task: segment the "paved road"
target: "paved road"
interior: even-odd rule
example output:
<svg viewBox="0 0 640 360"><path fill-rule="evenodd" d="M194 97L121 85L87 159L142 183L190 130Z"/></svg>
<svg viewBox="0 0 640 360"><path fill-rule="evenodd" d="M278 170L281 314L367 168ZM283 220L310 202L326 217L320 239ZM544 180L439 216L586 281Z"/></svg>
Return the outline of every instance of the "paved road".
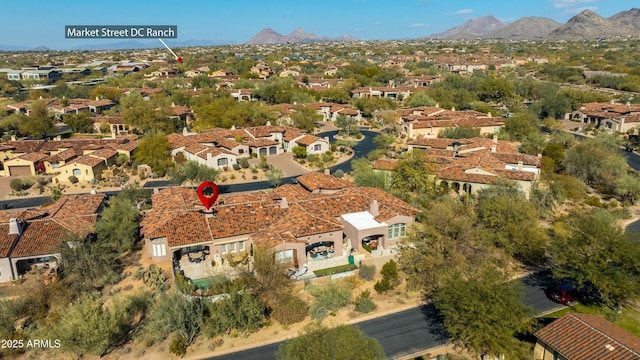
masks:
<svg viewBox="0 0 640 360"><path fill-rule="evenodd" d="M435 321L435 312L433 306L428 305L411 309L366 321L357 324L367 335L378 340L389 359L421 351L444 344L446 340L443 336L438 325ZM538 273L519 280L523 283L525 303L534 308L538 314L565 307L548 299L542 290L550 283L551 279L549 273ZM218 360L251 360L274 359L274 355L282 342L211 358Z"/></svg>

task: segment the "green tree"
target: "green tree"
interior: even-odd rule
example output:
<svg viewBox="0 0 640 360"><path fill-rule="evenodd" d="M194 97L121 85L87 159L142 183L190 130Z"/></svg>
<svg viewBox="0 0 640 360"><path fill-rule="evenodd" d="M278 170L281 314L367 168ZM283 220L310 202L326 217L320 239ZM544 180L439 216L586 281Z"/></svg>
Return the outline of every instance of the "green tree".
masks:
<svg viewBox="0 0 640 360"><path fill-rule="evenodd" d="M198 184L204 181L211 181L215 182L221 171L199 163L193 160L188 160L169 171L168 175L173 183L180 184L189 183L193 185Z"/></svg>
<svg viewBox="0 0 640 360"><path fill-rule="evenodd" d="M45 102L42 100L37 100L31 104L29 116L23 117L23 122L19 124L20 133L27 135L34 138L40 138L54 130L53 116L48 112Z"/></svg>
<svg viewBox="0 0 640 360"><path fill-rule="evenodd" d="M145 314L150 301L149 296L142 294L134 295L119 301L117 300L107 308L96 293L85 293L76 302L62 309L57 322L48 330L51 337L60 340L62 349L80 355L89 354L104 356L114 349L130 340L131 334Z"/></svg>
<svg viewBox="0 0 640 360"><path fill-rule="evenodd" d="M242 289L232 288L228 291L229 296L217 302L211 304L210 308L211 318L207 325L207 330L210 335L218 335L227 334L232 330L237 330L242 333L248 334L256 331L265 324L267 317L267 307L263 301L259 298L254 296L248 289Z"/></svg>
<svg viewBox="0 0 640 360"><path fill-rule="evenodd" d="M276 187L280 185L284 176L284 171L283 173L282 169L276 168L271 168L271 169L265 172L265 177L266 176L271 186Z"/></svg>
<svg viewBox="0 0 640 360"><path fill-rule="evenodd" d="M282 344L276 354L276 358L280 360L305 360L309 359L322 360L346 359L361 360L368 360L385 359L384 351L377 340L369 337L357 327L350 325L341 325L334 328L328 328L317 325L306 329L303 334Z"/></svg>
<svg viewBox="0 0 640 360"><path fill-rule="evenodd" d="M429 164L429 158L422 152L418 151L414 151L409 153L397 163L393 170L390 188L400 194L400 197L407 201L416 194L433 194L435 187L435 175Z"/></svg>
<svg viewBox="0 0 640 360"><path fill-rule="evenodd" d="M521 261L532 265L539 264L544 260L546 248L549 240L545 230L539 225L539 214L537 210L513 184L498 184L478 192L478 199L476 210L479 223L483 225L484 229L481 234L486 239Z"/></svg>
<svg viewBox="0 0 640 360"><path fill-rule="evenodd" d="M446 128L438 134L438 138L457 139L478 137L480 136L480 128L476 128L469 126L463 126L461 127Z"/></svg>
<svg viewBox="0 0 640 360"><path fill-rule="evenodd" d="M477 266L492 259L488 250L478 239L477 230L474 226L476 220L473 212L463 203L451 197L445 197L429 203L429 211L424 211L407 235L406 244L412 244L402 248L399 260L399 266L407 280L407 286L412 289L418 289L422 291L428 296L436 289L442 286L447 276L456 272L470 276Z"/></svg>
<svg viewBox="0 0 640 360"><path fill-rule="evenodd" d="M415 107L430 106L434 106L437 104L435 100L425 93L427 92L421 91L416 92L407 100L406 105L411 108Z"/></svg>
<svg viewBox="0 0 640 360"><path fill-rule="evenodd" d="M301 159L306 158L307 156L307 151L306 147L297 145L292 148L292 151L295 157Z"/></svg>
<svg viewBox="0 0 640 360"><path fill-rule="evenodd" d="M382 149L384 150L388 149L391 144L395 141L395 136L391 134L379 134L374 137L373 142L377 147L378 149Z"/></svg>
<svg viewBox="0 0 640 360"><path fill-rule="evenodd" d="M334 123L335 126L341 129L341 132L346 135L354 135L358 133L357 127L358 123L357 119L343 115L338 115L338 116Z"/></svg>
<svg viewBox="0 0 640 360"><path fill-rule="evenodd" d="M506 78L490 76L485 79L480 83L478 91L480 99L484 101L494 101L499 102L504 101L514 95L515 88L512 82Z"/></svg>
<svg viewBox="0 0 640 360"><path fill-rule="evenodd" d="M573 281L579 287L586 287L596 291L604 303L613 307L619 306L626 300L637 296L640 292L640 253L637 243L637 239L623 230L609 212L600 208L594 208L590 210L572 214L556 227L555 235L551 248L551 258L554 265L553 270L554 277Z"/></svg>
<svg viewBox="0 0 640 360"><path fill-rule="evenodd" d="M623 156L619 153L616 143L613 138L605 136L592 139L588 139L579 142L565 151L565 156L562 164L568 173L575 176L589 185L597 185L604 186L611 190L615 189L618 180L622 175L626 174L626 162Z"/></svg>
<svg viewBox="0 0 640 360"><path fill-rule="evenodd" d="M309 132L313 132L315 123L322 120L322 115L317 113L314 108L308 107L299 107L296 111L292 113L291 118L295 127L305 130Z"/></svg>
<svg viewBox="0 0 640 360"><path fill-rule="evenodd" d="M108 248L111 251L120 252L133 250L138 239L139 233L139 215L137 210L128 199L117 196L111 198L109 202L109 206L103 210L102 215L96 224L96 234L101 245Z"/></svg>
<svg viewBox="0 0 640 360"><path fill-rule="evenodd" d="M134 159L139 163L151 166L152 170L164 172L171 164L170 153L169 155L170 145L166 135L160 132L152 132L143 137L133 155Z"/></svg>
<svg viewBox="0 0 640 360"><path fill-rule="evenodd" d="M504 132L508 135L510 139L521 141L526 137L530 135L539 131L535 124L535 119L531 115L524 113L520 113L512 116L511 118L505 119L504 124Z"/></svg>
<svg viewBox="0 0 640 360"><path fill-rule="evenodd" d="M84 113L76 114L65 115L63 119L64 123L69 126L72 127L75 132L86 133L90 133L94 132L93 123L85 111Z"/></svg>
<svg viewBox="0 0 640 360"><path fill-rule="evenodd" d="M208 314L207 307L200 298L195 297L189 298L178 292L164 293L159 295L150 312L144 328L144 341L148 344L152 344L160 342L167 338L171 333L175 332L184 338L189 346L194 341L204 327L206 315Z"/></svg>
<svg viewBox="0 0 640 360"><path fill-rule="evenodd" d="M532 310L523 304L523 292L521 283L510 281L509 276L494 269L483 269L480 273L468 278L456 274L446 281L434 294L434 304L437 311L443 319L443 325L451 342L466 349L474 354L482 356L496 356L504 355L509 359L525 358L530 355L528 347L513 336L527 328L529 318L532 314Z"/></svg>

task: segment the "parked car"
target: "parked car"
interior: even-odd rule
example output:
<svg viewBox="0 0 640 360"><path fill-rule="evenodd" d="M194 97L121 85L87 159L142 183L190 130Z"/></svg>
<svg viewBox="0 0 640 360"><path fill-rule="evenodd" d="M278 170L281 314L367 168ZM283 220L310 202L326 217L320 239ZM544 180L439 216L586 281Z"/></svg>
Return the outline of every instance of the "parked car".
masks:
<svg viewBox="0 0 640 360"><path fill-rule="evenodd" d="M568 283L564 283L548 287L545 291L546 295L553 300L567 306L572 306L587 298L587 294L586 290L577 288L573 285Z"/></svg>

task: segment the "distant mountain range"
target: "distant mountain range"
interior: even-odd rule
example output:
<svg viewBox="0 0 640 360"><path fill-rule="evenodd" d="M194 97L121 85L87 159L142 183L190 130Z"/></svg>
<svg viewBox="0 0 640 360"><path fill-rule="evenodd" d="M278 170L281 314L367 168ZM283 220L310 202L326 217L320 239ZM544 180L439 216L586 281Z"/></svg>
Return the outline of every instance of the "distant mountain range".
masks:
<svg viewBox="0 0 640 360"><path fill-rule="evenodd" d="M456 26L444 32L429 35L418 39L486 39L509 40L548 40L555 41L559 40L572 41L623 38L640 38L640 8L634 8L618 13L606 19L590 10L585 10L571 18L563 25L549 18L535 17L525 17L511 23L507 24L491 15L469 20L464 25ZM313 33L307 33L301 27L287 35L283 35L270 28L265 28L253 36L246 44L252 45L259 44L287 44L336 41L358 41L354 36L343 36L332 38L326 36L320 37ZM97 43L76 46L68 50L118 50L125 49L158 48L164 47L159 41L141 41L132 40L116 43ZM234 41L216 40L186 40L167 43L172 47L214 46L236 44ZM0 51L47 51L51 49L43 45L35 48L12 45L0 45Z"/></svg>
<svg viewBox="0 0 640 360"><path fill-rule="evenodd" d="M265 44L305 43L314 42L343 41L356 41L357 39L352 36L342 36L334 38L325 37L319 37L313 33L307 33L300 27L287 35L283 35L270 28L265 28L252 37L246 44L250 45Z"/></svg>
<svg viewBox="0 0 640 360"><path fill-rule="evenodd" d="M454 27L444 32L430 35L423 38L430 39L490 39L513 40L539 40L543 39L571 41L622 38L631 37L640 38L640 8L634 8L621 12L607 19L590 10L585 10L571 18L563 25L549 18L533 17L526 17L509 24L505 24L491 15L469 20L463 25Z"/></svg>

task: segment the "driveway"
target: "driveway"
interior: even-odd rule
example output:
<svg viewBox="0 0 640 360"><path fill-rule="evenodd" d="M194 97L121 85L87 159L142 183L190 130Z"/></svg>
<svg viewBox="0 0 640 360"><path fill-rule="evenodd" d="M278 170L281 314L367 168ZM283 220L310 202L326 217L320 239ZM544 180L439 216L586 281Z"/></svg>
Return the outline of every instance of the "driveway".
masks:
<svg viewBox="0 0 640 360"><path fill-rule="evenodd" d="M280 168L284 173L285 177L302 175L311 171L303 167L294 161L293 157L293 153L289 152L267 157L267 163L271 165L276 168Z"/></svg>

